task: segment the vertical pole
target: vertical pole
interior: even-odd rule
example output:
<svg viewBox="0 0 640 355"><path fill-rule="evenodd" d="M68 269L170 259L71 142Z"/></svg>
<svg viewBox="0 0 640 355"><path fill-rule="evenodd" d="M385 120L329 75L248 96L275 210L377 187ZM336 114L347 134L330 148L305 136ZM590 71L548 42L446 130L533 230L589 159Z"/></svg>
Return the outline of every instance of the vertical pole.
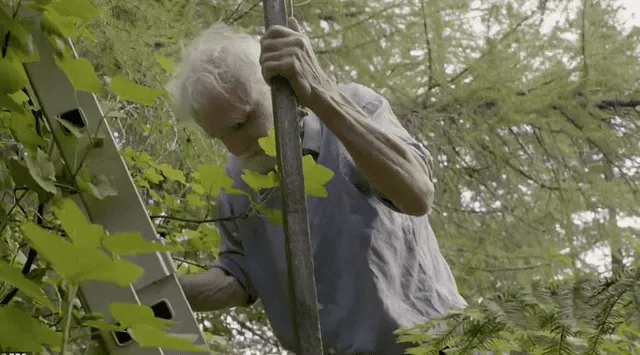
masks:
<svg viewBox="0 0 640 355"><path fill-rule="evenodd" d="M278 76L272 80L271 88L279 172L281 176L281 190L288 275L289 294L296 351L298 355L323 355L311 245L301 157L301 146L299 130L299 120L295 95L290 83L283 77ZM264 13L266 28L276 25L286 26L287 20L284 0L263 0Z"/></svg>

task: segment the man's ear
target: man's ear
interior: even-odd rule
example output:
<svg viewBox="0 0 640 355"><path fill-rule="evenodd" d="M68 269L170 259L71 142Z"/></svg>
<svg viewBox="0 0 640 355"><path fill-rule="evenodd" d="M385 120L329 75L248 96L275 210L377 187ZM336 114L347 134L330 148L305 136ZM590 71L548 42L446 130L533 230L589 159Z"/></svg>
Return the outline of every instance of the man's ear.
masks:
<svg viewBox="0 0 640 355"><path fill-rule="evenodd" d="M299 33L303 33L299 24L295 18L293 17L288 17L287 22L287 27Z"/></svg>

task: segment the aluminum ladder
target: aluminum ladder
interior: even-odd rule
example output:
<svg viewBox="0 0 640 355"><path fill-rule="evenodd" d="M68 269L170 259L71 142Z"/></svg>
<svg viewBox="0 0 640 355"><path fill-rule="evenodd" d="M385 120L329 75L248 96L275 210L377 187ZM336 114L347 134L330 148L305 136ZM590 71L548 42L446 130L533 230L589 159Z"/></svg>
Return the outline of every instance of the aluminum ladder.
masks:
<svg viewBox="0 0 640 355"><path fill-rule="evenodd" d="M78 158L75 154L77 148L81 151L90 143L86 134L76 139L55 117L66 120L90 134L97 133L105 139L101 147L92 149L85 160L86 167L92 174L105 174L112 179L112 185L119 194L100 200L84 194L71 196L84 212L90 222L102 225L107 233L139 232L146 240L162 243L155 230L123 159L120 155L108 124L103 118L103 113L94 94L75 90L66 75L56 64L54 58L55 49L40 28L40 15L24 7L20 10L27 16L38 19L34 26L33 41L39 52L40 61L23 64L30 83L30 95L37 103L50 128L61 155L67 165L75 166ZM157 252L123 258L143 268L145 272L135 283L124 288L106 282L88 281L79 286L78 296L85 311L104 314L104 321L111 323L115 322L109 311L110 304L115 301L150 306L157 317L179 322L166 330L171 333L196 336L195 344L207 349L206 341L177 279L176 269L168 252ZM203 353L155 348L143 348L126 332L100 331L100 346L105 354L124 355L186 355ZM73 51L74 58L78 57L71 41L67 39L67 44Z"/></svg>

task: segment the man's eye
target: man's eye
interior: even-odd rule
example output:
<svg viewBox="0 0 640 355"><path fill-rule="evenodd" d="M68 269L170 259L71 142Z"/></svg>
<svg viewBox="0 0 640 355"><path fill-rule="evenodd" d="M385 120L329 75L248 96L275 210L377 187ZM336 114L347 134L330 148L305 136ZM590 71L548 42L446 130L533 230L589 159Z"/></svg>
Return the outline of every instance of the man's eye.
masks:
<svg viewBox="0 0 640 355"><path fill-rule="evenodd" d="M243 121L235 123L231 128L233 131L237 131L242 129L248 123L251 118L251 114L247 114L247 115Z"/></svg>
<svg viewBox="0 0 640 355"><path fill-rule="evenodd" d="M246 121L242 122L239 122L235 124L232 126L232 130L237 131L243 128L246 123Z"/></svg>

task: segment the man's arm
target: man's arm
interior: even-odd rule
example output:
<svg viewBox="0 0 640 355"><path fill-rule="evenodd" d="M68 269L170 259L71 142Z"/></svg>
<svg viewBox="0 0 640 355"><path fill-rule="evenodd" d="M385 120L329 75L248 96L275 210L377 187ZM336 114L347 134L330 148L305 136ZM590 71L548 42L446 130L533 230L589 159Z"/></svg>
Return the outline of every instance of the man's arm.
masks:
<svg viewBox="0 0 640 355"><path fill-rule="evenodd" d="M365 179L383 196L389 200L400 212L417 216L427 214L432 207L434 192L431 169L420 155L399 138L399 134L394 134L394 127L385 127L374 123L372 119L364 115L362 111L340 90L320 90L314 91L313 99L309 100L309 107L341 141L352 158L356 166ZM382 104L381 109L390 111L377 114L393 115L388 105Z"/></svg>
<svg viewBox="0 0 640 355"><path fill-rule="evenodd" d="M203 273L198 274L180 275L179 282L193 311L198 312L204 312L218 310L238 306L246 306L249 302L249 296L236 278L228 274L220 268L214 267Z"/></svg>
<svg viewBox="0 0 640 355"><path fill-rule="evenodd" d="M244 252L241 241L237 237L238 228L235 220L217 223L220 234L221 244L217 262L208 270L204 273L180 276L179 280L188 301L194 311L210 311L239 306L251 306L258 298L257 292L246 272ZM219 216L236 215L226 193L220 193L218 201L218 210ZM231 171L227 169L227 175Z"/></svg>
<svg viewBox="0 0 640 355"><path fill-rule="evenodd" d="M421 216L429 212L433 199L434 189L430 169L417 153L395 135L386 132L386 127L377 126L356 107L336 86L322 70L318 62L308 37L300 32L300 27L292 17L288 22L288 28L283 26L271 26L261 39L261 51L260 62L264 79L270 84L272 78L279 75L285 77L290 83L300 104L312 110L344 145L362 175L379 193L389 200L401 212L411 215Z"/></svg>

